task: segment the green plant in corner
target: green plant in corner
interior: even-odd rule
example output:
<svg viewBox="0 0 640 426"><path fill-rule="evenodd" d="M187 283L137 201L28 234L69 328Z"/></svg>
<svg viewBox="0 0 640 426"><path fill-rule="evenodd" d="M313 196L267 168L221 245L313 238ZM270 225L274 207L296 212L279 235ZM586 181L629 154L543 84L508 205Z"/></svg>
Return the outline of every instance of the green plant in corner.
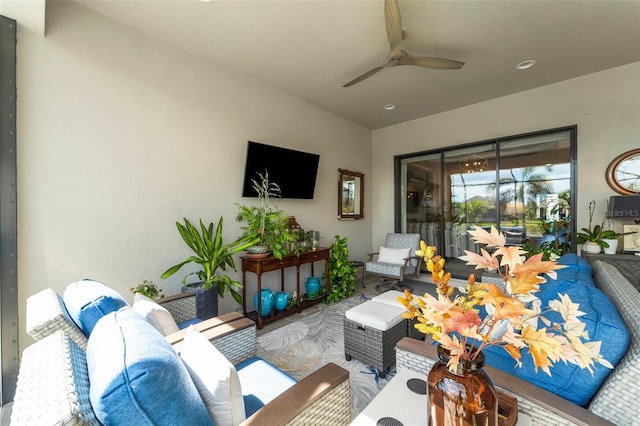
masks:
<svg viewBox="0 0 640 426"><path fill-rule="evenodd" d="M595 210L596 203L593 199L589 204L589 228L582 228L582 230L576 234L577 238L576 239L578 244L582 244L586 242L594 242L604 248L608 248L609 244L603 240L610 239L615 239L621 236L633 233L618 233L611 229L607 229L605 226L606 217L603 217L601 224L592 228L592 222L594 210Z"/></svg>
<svg viewBox="0 0 640 426"><path fill-rule="evenodd" d="M335 235L334 240L330 248L331 252L329 260L329 272L330 292L325 296L324 303L335 303L351 295L355 289L355 274L356 270L349 259L349 254L348 250L347 237L342 238L338 235Z"/></svg>
<svg viewBox="0 0 640 426"><path fill-rule="evenodd" d="M214 233L213 222L206 226L200 219L200 231L184 217L184 224L176 222L179 233L184 241L194 254L183 261L173 266L162 274L161 279L168 278L180 270L184 265L194 263L202 268L198 271L189 273L181 280L184 285L188 277L194 274L198 277L206 290L210 290L217 283L217 290L220 297L224 297L225 291L229 292L238 303L242 303L242 296L236 289L241 288L242 284L236 280L232 280L228 275L219 273L219 270L224 271L229 267L235 271L237 270L234 262L233 255L255 244L259 240L251 236L244 236L228 244L223 244L222 237L223 219L221 216Z"/></svg>
<svg viewBox="0 0 640 426"><path fill-rule="evenodd" d="M266 246L273 256L281 260L284 255L289 254L287 244L296 240L288 225L289 216L275 205L271 199L280 196L280 188L275 182L270 182L268 172L263 175L258 173L259 181L252 179L252 186L258 196L258 206L248 206L237 204L239 210L236 216L236 221L247 223L242 228L244 237L256 238L258 242L254 245Z"/></svg>
<svg viewBox="0 0 640 426"><path fill-rule="evenodd" d="M137 294L141 294L153 300L164 297L163 293L162 295L163 290L158 287L153 281L147 280L143 280L143 282L134 287L130 289L132 293Z"/></svg>

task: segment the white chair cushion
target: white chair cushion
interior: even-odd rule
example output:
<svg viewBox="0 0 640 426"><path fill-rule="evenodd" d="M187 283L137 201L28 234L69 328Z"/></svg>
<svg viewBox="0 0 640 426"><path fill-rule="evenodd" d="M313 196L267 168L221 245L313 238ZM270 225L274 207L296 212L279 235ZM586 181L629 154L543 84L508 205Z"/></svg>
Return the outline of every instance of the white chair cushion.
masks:
<svg viewBox="0 0 640 426"><path fill-rule="evenodd" d="M395 290L390 290L383 293L372 298L373 301L390 305L390 306L394 306L403 308L403 306L397 299L398 296L404 296L403 292Z"/></svg>
<svg viewBox="0 0 640 426"><path fill-rule="evenodd" d="M383 331L389 330L403 320L402 314L407 310L400 306L394 306L387 304L371 300L354 307L346 311L345 315L347 319L362 325L371 327Z"/></svg>
<svg viewBox="0 0 640 426"><path fill-rule="evenodd" d="M180 356L184 363L206 406L208 411L216 426L237 426L246 419L245 408L242 391L238 374L234 366L203 336L191 326L187 330L182 344Z"/></svg>
<svg viewBox="0 0 640 426"><path fill-rule="evenodd" d="M401 265L404 264L405 259L410 256L410 248L390 248L381 246L379 250L378 261L379 262Z"/></svg>
<svg viewBox="0 0 640 426"><path fill-rule="evenodd" d="M166 336L180 330L170 312L166 309L146 296L136 293L134 297L134 302L132 308L146 319L155 328L164 336Z"/></svg>

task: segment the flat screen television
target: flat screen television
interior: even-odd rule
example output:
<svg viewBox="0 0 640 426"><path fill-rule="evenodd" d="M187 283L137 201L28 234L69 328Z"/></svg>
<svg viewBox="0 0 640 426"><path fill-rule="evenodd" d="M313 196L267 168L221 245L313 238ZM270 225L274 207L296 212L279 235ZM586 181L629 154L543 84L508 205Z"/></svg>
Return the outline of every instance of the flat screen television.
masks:
<svg viewBox="0 0 640 426"><path fill-rule="evenodd" d="M313 199L320 155L249 141L248 142L242 194L243 197L257 197L256 191L253 189L252 180L259 181L258 173L263 175L268 171L270 181L279 185L282 198L305 199Z"/></svg>

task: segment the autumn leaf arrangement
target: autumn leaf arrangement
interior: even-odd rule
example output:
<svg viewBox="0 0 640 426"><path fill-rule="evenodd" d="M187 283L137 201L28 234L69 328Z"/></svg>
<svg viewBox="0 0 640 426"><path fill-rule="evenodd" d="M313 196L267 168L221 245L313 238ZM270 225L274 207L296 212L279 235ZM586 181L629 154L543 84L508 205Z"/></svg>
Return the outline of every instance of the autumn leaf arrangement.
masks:
<svg viewBox="0 0 640 426"><path fill-rule="evenodd" d="M405 318L416 320L415 327L421 332L430 336L451 354L447 366L451 372L456 372L460 360L474 360L484 348L492 345L502 346L521 367L522 348L527 348L532 358L536 373L540 369L551 376L549 367L556 362L573 363L592 372L596 362L608 368L614 367L600 355L600 342L590 342L585 326L578 318L585 314L579 310L579 305L572 302L568 296L559 294L544 307L536 294L546 281L545 275L555 280L557 276L555 271L564 267L553 261L542 261L542 253L526 258L527 252L516 246L505 246L506 237L493 226L489 232L479 227L468 231L476 242L487 246L480 249L480 254L468 251L460 258L476 268L498 273L505 287L490 283L476 283L473 273L469 277L466 288L458 289L450 284L451 274L444 270L445 259L436 254L436 247L426 245L423 240L416 255L423 257L427 268L437 286L437 297L426 294L422 297L414 296L408 291L397 299L406 307ZM545 316L550 312L560 313L563 322L552 322Z"/></svg>

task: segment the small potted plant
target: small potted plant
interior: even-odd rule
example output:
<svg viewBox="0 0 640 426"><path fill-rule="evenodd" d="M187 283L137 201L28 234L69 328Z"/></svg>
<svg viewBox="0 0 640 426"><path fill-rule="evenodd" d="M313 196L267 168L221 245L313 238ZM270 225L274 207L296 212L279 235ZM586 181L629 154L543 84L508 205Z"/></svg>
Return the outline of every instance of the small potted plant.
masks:
<svg viewBox="0 0 640 426"><path fill-rule="evenodd" d="M601 252L602 248L608 249L612 243L612 240L615 240L617 245L617 240L620 236L627 235L624 233L618 233L611 229L607 229L605 226L605 220L604 216L600 225L595 225L592 229L592 219L596 204L596 203L593 199L589 204L589 228L582 228L581 232L577 233L577 244L583 244L582 250L588 253L592 253L596 254Z"/></svg>
<svg viewBox="0 0 640 426"><path fill-rule="evenodd" d="M237 204L239 209L235 219L239 222L244 223L242 237L256 239L257 243L248 250L248 254L262 254L270 252L275 257L281 260L284 255L289 254L288 245L296 240L289 227L289 216L272 202L272 198L280 197L280 188L275 182L270 182L268 172L263 175L258 172L259 180L252 180L253 188L258 196L258 206L248 206Z"/></svg>
<svg viewBox="0 0 640 426"><path fill-rule="evenodd" d="M288 305L286 309L288 311L294 309L299 305L302 300L302 298L298 295L296 291L294 291L291 295L288 301Z"/></svg>
<svg viewBox="0 0 640 426"><path fill-rule="evenodd" d="M141 294L153 300L164 297L163 290L158 287L153 281L147 280L143 280L143 282L134 287L130 289L132 293L137 294Z"/></svg>

